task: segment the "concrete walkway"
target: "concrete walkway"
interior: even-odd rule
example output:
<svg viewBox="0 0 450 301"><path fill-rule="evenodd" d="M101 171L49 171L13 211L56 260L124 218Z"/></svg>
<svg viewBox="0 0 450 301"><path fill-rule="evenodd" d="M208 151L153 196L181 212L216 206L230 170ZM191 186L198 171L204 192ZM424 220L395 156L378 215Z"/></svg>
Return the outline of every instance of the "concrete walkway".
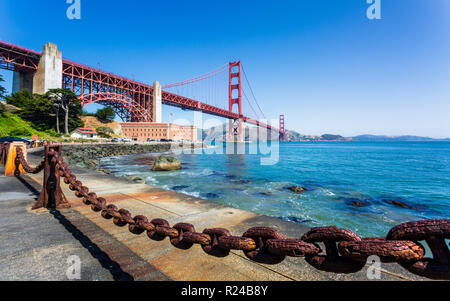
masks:
<svg viewBox="0 0 450 301"><path fill-rule="evenodd" d="M204 253L200 246L194 245L190 250L180 250L173 247L167 239L161 242L152 241L144 234L137 236L130 233L127 227L120 228L114 225L111 220L106 220L85 205L63 184L63 191L72 204L72 208L59 211L49 211L31 212L30 209L40 188L42 174L30 176L25 176L21 179L0 177L0 272L0 280L67 280L66 271L69 265L66 261L69 256L76 255L81 259L81 280L221 280L225 281L244 280L258 281L269 280L281 281L298 280L367 280L367 267L358 273L347 275L322 272L310 267L303 258L288 258L279 265L265 265L249 261L241 251L232 251L227 258L215 258ZM279 219L263 216L177 193L160 189L143 184L138 184L86 169L72 168L77 177L93 191L118 207L128 209L133 215L142 214L152 219L157 217L166 219L172 225L178 222L192 223L200 233L205 228L221 227L229 229L233 235L240 235L250 228L257 226L270 226L289 237L299 237L309 229L305 226L283 221ZM396 264L382 264L381 280L425 280L408 272ZM40 159L29 155L30 163L37 163Z"/></svg>

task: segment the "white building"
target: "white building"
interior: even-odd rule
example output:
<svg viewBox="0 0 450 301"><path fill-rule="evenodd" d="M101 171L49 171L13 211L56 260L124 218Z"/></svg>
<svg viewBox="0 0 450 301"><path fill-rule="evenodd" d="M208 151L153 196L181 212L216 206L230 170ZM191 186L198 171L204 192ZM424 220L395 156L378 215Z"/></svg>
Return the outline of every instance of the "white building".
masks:
<svg viewBox="0 0 450 301"><path fill-rule="evenodd" d="M98 134L94 129L90 128L78 128L71 134L71 138L75 138L76 139L80 138L85 139L96 139L98 138Z"/></svg>

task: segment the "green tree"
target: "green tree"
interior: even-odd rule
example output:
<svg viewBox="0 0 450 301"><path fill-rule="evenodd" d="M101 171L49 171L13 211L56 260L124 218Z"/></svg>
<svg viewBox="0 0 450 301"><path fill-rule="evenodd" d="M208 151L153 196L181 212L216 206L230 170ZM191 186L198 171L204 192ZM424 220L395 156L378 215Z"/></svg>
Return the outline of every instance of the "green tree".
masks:
<svg viewBox="0 0 450 301"><path fill-rule="evenodd" d="M97 127L96 131L102 139L103 138L111 138L111 136L114 132L112 128L108 127L101 126L103 127Z"/></svg>
<svg viewBox="0 0 450 301"><path fill-rule="evenodd" d="M3 76L1 75L0 74L0 98L3 98L6 92L6 90L1 84L3 82L4 82Z"/></svg>
<svg viewBox="0 0 450 301"><path fill-rule="evenodd" d="M48 91L45 95L33 94L27 90L24 90L14 93L10 96L6 97L8 103L19 108L20 110L17 114L23 119L31 122L35 128L45 131L52 129L55 129L55 116L64 114L66 133L84 125L80 117L82 114L82 108L81 103L71 91L59 89ZM67 103L58 104L58 100L60 95L61 98L61 102L65 102L66 98L71 100ZM49 95L52 93L61 93L58 95ZM57 99L55 103L52 99Z"/></svg>
<svg viewBox="0 0 450 301"><path fill-rule="evenodd" d="M64 130L65 134L69 134L69 131L73 130L78 127L83 126L83 123L80 118L83 112L82 109L81 102L73 92L69 90L65 89L51 89L44 95L52 101L53 107L55 111L56 121L56 129L58 133L60 133L59 124L59 117L61 113L64 114Z"/></svg>
<svg viewBox="0 0 450 301"><path fill-rule="evenodd" d="M83 110L82 112L82 116L87 116L96 117L96 114L94 113L90 113Z"/></svg>
<svg viewBox="0 0 450 301"><path fill-rule="evenodd" d="M106 122L113 121L115 117L115 112L113 108L109 106L106 107L98 110L97 109L96 116L100 121Z"/></svg>
<svg viewBox="0 0 450 301"><path fill-rule="evenodd" d="M41 130L49 130L52 126L52 117L53 113L52 102L47 98L42 95L37 94L33 94L27 90L23 90L6 97L6 101L10 104L15 106L19 108L20 110L18 114L20 117L28 121L32 122L35 127Z"/></svg>
<svg viewBox="0 0 450 301"><path fill-rule="evenodd" d="M5 116L6 109L4 104L2 103L0 103L0 116L3 116L1 117Z"/></svg>

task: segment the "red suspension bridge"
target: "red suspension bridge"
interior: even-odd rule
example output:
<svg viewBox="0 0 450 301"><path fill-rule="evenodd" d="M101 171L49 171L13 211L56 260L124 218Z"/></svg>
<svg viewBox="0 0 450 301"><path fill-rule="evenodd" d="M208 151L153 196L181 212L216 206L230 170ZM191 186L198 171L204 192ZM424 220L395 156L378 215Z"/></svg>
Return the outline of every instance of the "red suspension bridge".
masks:
<svg viewBox="0 0 450 301"><path fill-rule="evenodd" d="M82 101L83 106L95 103L112 106L120 118L127 122L161 122L161 104L178 107L184 110L200 111L207 114L225 118L230 120L230 136L242 142L243 138L242 123L247 123L273 131L278 132L282 141L285 137L284 122L284 115L280 119L280 127L276 128L269 124L261 121L266 119L265 115L259 105L241 62L230 62L208 73L177 83L160 86L157 81L152 86L81 64L63 58L56 45L49 43L45 45L42 53L11 44L0 40L0 68L15 71L13 92L26 88L36 93L43 93L52 88L65 88L74 92Z"/></svg>

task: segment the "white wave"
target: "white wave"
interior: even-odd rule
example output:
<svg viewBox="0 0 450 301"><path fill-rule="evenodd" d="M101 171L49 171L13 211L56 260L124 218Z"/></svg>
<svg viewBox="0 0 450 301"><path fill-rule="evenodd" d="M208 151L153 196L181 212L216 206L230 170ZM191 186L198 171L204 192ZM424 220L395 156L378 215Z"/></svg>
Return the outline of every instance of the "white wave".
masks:
<svg viewBox="0 0 450 301"><path fill-rule="evenodd" d="M180 192L180 193L192 196L198 198L200 198L200 192L189 192L182 190L178 192Z"/></svg>
<svg viewBox="0 0 450 301"><path fill-rule="evenodd" d="M211 170L207 169L204 169L200 171L182 171L176 174L179 175L184 175L193 177L206 176L210 176L214 174L215 173Z"/></svg>
<svg viewBox="0 0 450 301"><path fill-rule="evenodd" d="M146 179L147 183L156 184L160 183L157 181L159 180L157 180L154 178L150 176L147 176Z"/></svg>

